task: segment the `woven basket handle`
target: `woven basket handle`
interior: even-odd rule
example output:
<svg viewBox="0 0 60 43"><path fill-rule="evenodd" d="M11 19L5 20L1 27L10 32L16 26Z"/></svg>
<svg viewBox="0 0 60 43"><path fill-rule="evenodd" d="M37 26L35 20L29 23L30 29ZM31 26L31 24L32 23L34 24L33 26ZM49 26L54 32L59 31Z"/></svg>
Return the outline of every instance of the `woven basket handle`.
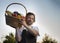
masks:
<svg viewBox="0 0 60 43"><path fill-rule="evenodd" d="M7 11L9 7L10 6L15 4L20 5L23 7L24 7L24 8L26 12L27 15L27 10L25 6L23 4L19 3L12 3L7 6L6 11ZM5 16L6 14L6 13L5 11Z"/></svg>

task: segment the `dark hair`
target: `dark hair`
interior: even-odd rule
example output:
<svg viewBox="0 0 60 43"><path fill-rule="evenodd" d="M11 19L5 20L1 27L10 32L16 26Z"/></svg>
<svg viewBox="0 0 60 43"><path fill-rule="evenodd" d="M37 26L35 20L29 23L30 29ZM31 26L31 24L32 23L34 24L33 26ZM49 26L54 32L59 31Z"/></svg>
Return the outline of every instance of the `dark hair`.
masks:
<svg viewBox="0 0 60 43"><path fill-rule="evenodd" d="M12 12L18 14L18 12L16 11Z"/></svg>
<svg viewBox="0 0 60 43"><path fill-rule="evenodd" d="M35 14L31 12L28 12L26 15L26 19L27 17L28 16L33 15L34 17L34 23L35 21Z"/></svg>

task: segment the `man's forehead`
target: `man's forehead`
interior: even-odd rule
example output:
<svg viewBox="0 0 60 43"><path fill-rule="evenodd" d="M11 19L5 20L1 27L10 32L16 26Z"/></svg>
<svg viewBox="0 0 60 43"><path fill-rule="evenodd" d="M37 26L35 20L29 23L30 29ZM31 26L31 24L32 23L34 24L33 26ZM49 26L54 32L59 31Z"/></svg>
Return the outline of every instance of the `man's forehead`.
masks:
<svg viewBox="0 0 60 43"><path fill-rule="evenodd" d="M26 17L32 17L30 16L34 17L34 15L29 15Z"/></svg>
<svg viewBox="0 0 60 43"><path fill-rule="evenodd" d="M26 17L34 18L34 16L32 15L28 16Z"/></svg>

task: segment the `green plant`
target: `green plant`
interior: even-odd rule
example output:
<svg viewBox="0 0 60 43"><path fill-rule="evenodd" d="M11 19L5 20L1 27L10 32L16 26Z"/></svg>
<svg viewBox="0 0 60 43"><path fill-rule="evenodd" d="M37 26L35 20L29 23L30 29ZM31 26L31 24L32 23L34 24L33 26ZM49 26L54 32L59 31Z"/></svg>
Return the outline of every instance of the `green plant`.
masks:
<svg viewBox="0 0 60 43"><path fill-rule="evenodd" d="M5 43L15 43L15 38L13 34L13 33L8 34L10 35L6 35L6 38L5 36L6 39L2 42Z"/></svg>
<svg viewBox="0 0 60 43"><path fill-rule="evenodd" d="M57 41L56 40L51 38L46 34L45 33L45 37L43 39L42 43L57 43Z"/></svg>

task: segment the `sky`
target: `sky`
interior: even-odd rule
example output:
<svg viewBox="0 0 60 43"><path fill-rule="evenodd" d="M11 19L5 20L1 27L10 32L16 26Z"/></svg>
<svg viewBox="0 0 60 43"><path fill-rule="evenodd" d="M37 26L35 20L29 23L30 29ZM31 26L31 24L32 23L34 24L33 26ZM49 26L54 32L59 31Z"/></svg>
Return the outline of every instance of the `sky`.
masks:
<svg viewBox="0 0 60 43"><path fill-rule="evenodd" d="M34 25L38 26L39 29L39 34L40 34L40 36L38 36L37 41L41 41L45 33L48 34L51 37L55 39L58 41L58 43L60 43L60 34L59 33L60 33L60 0L0 0L0 41L2 41L4 39L5 36L12 32L13 34L15 34L15 29L7 25L6 25L6 20L5 20L5 10L6 10L6 8L9 4L11 4L11 3L22 3L27 8L27 12L33 12L36 15L36 22L34 23ZM16 6L14 5L14 6L10 6L9 9L7 9L13 12L15 10L19 11L20 13L22 13L24 16L26 12L25 11L24 8L20 6L17 6L17 5ZM15 6L15 7L14 6ZM20 9L21 8L21 9ZM22 10L23 9L23 10Z"/></svg>

